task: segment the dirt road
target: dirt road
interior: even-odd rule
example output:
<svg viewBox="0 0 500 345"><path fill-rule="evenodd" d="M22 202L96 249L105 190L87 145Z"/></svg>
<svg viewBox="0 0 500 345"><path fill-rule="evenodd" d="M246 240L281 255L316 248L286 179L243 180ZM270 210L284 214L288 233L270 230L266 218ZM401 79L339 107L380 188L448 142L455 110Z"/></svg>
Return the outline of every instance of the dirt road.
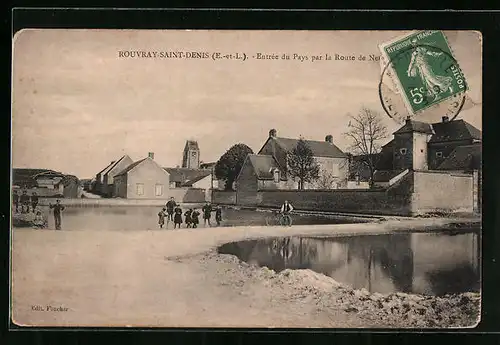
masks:
<svg viewBox="0 0 500 345"><path fill-rule="evenodd" d="M347 299L337 298L355 295L328 278L307 270L277 274L264 268L256 268L240 262L236 257L216 254L213 248L222 243L251 238L302 234L317 235L372 233L383 233L412 228L418 229L446 225L452 221L445 219L418 219L414 220L392 220L381 223L303 226L288 228L253 227L116 232L91 230L85 231L62 231L19 229L13 230L13 271L12 280L13 318L18 325L59 326L118 326L203 327L376 327L391 326L399 318L375 317L358 306L346 305Z"/></svg>

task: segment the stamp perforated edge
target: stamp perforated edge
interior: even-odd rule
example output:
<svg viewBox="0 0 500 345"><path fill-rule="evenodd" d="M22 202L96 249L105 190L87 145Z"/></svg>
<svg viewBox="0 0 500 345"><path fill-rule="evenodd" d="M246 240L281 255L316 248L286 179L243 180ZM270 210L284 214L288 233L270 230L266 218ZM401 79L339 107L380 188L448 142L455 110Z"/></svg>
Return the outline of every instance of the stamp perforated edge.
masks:
<svg viewBox="0 0 500 345"><path fill-rule="evenodd" d="M400 94L409 114L414 116L420 114L424 111L436 108L445 101L461 95L465 98L469 88L466 77L460 65L445 33L441 30L413 30L408 33L394 38L386 42L379 44L379 48L383 60L386 67L384 68L383 73L387 74L393 84L396 88L398 94ZM422 32L426 32L427 31L436 31L441 33L451 54L451 57L460 71L465 81L466 90L460 92L442 99L440 102L429 105L415 112L413 110L401 83L390 63L391 59L386 53L385 48L397 42ZM382 74L381 79L383 80L384 76Z"/></svg>

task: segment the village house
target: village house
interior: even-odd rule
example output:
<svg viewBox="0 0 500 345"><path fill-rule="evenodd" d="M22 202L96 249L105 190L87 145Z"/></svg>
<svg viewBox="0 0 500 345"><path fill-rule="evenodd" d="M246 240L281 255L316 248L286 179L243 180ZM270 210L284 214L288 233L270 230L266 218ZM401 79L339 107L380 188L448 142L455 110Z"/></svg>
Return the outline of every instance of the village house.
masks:
<svg viewBox="0 0 500 345"><path fill-rule="evenodd" d="M257 154L252 154L248 155L236 180L236 188L239 191L277 190L275 189L287 190L298 189L298 179L294 179L287 173L288 165L288 154L297 146L298 140L294 139L278 137L275 129L269 130L269 137ZM314 157L320 168L320 180L304 184L304 189L331 189L346 188L347 184L348 168L348 156L338 148L333 142L333 136L327 135L324 141L304 140L312 151ZM321 180L327 180L329 184L322 183Z"/></svg>
<svg viewBox="0 0 500 345"><path fill-rule="evenodd" d="M169 173L154 161L154 154L150 152L146 158L136 161L114 176L114 195L121 198L134 199L166 199L168 196L168 191L170 183L170 178Z"/></svg>
<svg viewBox="0 0 500 345"><path fill-rule="evenodd" d="M382 147L374 178L375 182L383 182L388 179L407 169L412 170L453 170L445 168L451 163L444 163L458 147L471 146L476 148L470 152L480 156L475 158L480 160L481 131L463 120L450 121L445 115L440 122L431 124L412 120L408 118L403 126L393 133L394 138ZM468 170L463 166L465 162L461 162L462 170ZM455 155L456 157L466 159L465 157ZM452 166L457 167L457 162Z"/></svg>
<svg viewBox="0 0 500 345"><path fill-rule="evenodd" d="M28 191L28 195L35 191L40 197L60 197L75 198L79 196L80 192L79 185L80 183L77 177L72 175L66 175L57 171L46 169L36 169L14 168L12 171L12 184L14 189L22 189Z"/></svg>
<svg viewBox="0 0 500 345"><path fill-rule="evenodd" d="M124 155L114 163L107 168L102 174L102 179L101 194L106 197L112 197L114 192L114 176L132 164L133 164L133 160L127 155Z"/></svg>
<svg viewBox="0 0 500 345"><path fill-rule="evenodd" d="M412 120L408 118L403 126L393 133L394 139L382 147L374 177L375 186L385 187L398 181L398 176L403 176L406 171L427 171L471 174L473 177L474 187L471 191L474 195L474 206L476 210L480 207L481 173L481 131L462 119L450 121L445 115L440 122L431 124Z"/></svg>

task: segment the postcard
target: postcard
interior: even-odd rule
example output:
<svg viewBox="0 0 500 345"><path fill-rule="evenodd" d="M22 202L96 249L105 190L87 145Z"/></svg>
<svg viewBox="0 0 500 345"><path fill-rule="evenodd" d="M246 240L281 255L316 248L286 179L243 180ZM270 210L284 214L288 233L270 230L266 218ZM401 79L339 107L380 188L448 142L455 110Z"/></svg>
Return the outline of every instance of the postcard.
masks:
<svg viewBox="0 0 500 345"><path fill-rule="evenodd" d="M13 327L302 328L395 328L428 329L473 328L479 323L481 312L482 104L482 37L480 32L428 30L396 31L148 30L24 29L13 36L10 314Z"/></svg>

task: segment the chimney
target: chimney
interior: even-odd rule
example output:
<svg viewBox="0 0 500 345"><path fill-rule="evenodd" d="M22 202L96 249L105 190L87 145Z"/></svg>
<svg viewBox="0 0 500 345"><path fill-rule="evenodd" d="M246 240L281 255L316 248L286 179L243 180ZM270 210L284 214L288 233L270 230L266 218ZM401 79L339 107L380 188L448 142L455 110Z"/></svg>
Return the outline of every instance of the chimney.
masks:
<svg viewBox="0 0 500 345"><path fill-rule="evenodd" d="M447 116L443 116L442 119L443 124L444 123L449 121L449 117Z"/></svg>
<svg viewBox="0 0 500 345"><path fill-rule="evenodd" d="M331 144L333 144L333 136L329 134L329 136L328 134L325 138L325 141Z"/></svg>
<svg viewBox="0 0 500 345"><path fill-rule="evenodd" d="M276 129L271 129L269 132L269 137L276 137L277 133Z"/></svg>
<svg viewBox="0 0 500 345"><path fill-rule="evenodd" d="M154 152L149 152L148 155L148 157L154 160Z"/></svg>
<svg viewBox="0 0 500 345"><path fill-rule="evenodd" d="M408 116L406 118L406 123L410 123L411 122L411 118L412 117Z"/></svg>

